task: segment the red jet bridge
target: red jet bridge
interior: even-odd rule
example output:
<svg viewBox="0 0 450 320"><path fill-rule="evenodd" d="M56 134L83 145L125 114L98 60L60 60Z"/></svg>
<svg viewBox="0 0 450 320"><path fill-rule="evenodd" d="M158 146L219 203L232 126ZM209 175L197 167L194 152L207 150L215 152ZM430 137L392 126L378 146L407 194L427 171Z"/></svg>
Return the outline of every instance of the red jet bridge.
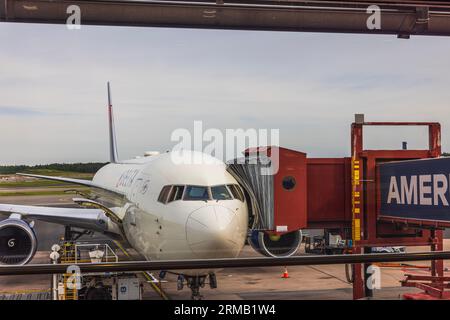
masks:
<svg viewBox="0 0 450 320"><path fill-rule="evenodd" d="M264 233L280 236L296 230L318 228L328 230L341 236L352 254L370 253L373 247L420 246L429 246L432 251L443 251L443 229L450 226L450 213L445 221L441 215L427 214L436 209L429 206L420 206L420 198L432 199L433 182L427 178L422 179L421 174L428 177L427 170L431 170L441 154L441 132L439 123L423 122L364 122L364 115L356 115L355 120L351 127L351 157L341 158L307 158L305 153L278 147L262 147L245 150L246 157L264 152L271 158L276 151L279 169L273 179L273 204L274 224ZM428 150L364 150L363 145L363 130L364 126L428 126L429 142ZM432 261L430 276L416 276L408 275L401 285L422 288L429 297L442 298L449 294L443 290L449 287L450 277L444 277L443 261ZM372 292L365 285L365 281L369 275L364 273L369 265L353 264L353 298L358 299L371 296ZM442 176L450 177L450 159L445 163L441 162L447 172L442 172L442 168L435 172L439 174L441 183L433 186L441 193L437 198L440 205L439 212L445 212L443 195L445 190L448 194L450 182L443 180ZM408 172L417 178L406 178L407 186L399 185L403 178L398 176L397 189L389 184L389 176L402 175L407 176ZM402 204L402 200L405 196L405 189L410 203ZM387 208L385 203L387 194L391 196ZM379 183L385 178L388 182ZM413 161L418 159L430 159Z"/></svg>

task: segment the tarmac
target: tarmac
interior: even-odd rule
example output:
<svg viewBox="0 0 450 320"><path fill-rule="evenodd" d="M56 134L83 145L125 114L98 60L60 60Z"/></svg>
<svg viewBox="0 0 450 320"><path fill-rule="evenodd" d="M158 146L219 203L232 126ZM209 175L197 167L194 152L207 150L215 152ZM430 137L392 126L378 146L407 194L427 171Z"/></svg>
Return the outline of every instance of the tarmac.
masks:
<svg viewBox="0 0 450 320"><path fill-rule="evenodd" d="M276 267L223 269L217 273L218 289L211 289L206 287L201 291L205 299L256 300L348 300L352 299L352 284L348 283L346 279L344 265L323 265L319 266L288 266L289 279L281 278L285 268ZM374 290L373 299L384 299L393 300L402 299L404 293L420 292L420 290L401 287L400 282L406 273L422 275L429 275L428 270L404 267L393 268L380 267L381 286L379 290ZM176 280L176 276L170 275L166 278L170 281L162 285L165 292L173 299L189 299L189 291L176 291L176 285L169 285ZM257 256L250 247L246 246L241 255L246 256ZM409 251L423 251L427 248L409 248ZM429 262L410 264L425 266ZM446 241L446 249L450 249L450 241ZM446 267L450 269L450 262L446 262Z"/></svg>
<svg viewBox="0 0 450 320"><path fill-rule="evenodd" d="M320 266L290 266L288 270L289 278L281 278L285 268L278 267L248 268L234 268L218 270L217 275L218 288L212 290L207 283L201 290L204 299L233 300L275 300L279 299L296 300L300 299L305 300L343 300L352 299L352 285L346 281L344 265L322 265ZM51 275L35 275L31 276L0 276L0 299L45 299L50 296L44 294L49 292ZM400 282L406 273L421 275L429 275L428 269L408 267L381 267L381 284L380 289L374 290L373 299L402 299L403 294L409 292L421 292L417 289L401 287ZM64 228L53 224L40 222L36 224L37 232L40 241L39 250L31 263L49 263L49 249L53 243L58 242L58 238L63 234ZM61 196L30 196L0 197L1 203L13 203L70 206L73 195ZM184 290L177 290L176 275L168 273L161 285L165 293L173 300L190 299L191 294L189 289L185 286ZM162 299L148 283L144 282L144 299ZM250 246L245 246L240 256L260 256ZM425 247L409 247L408 252L429 250ZM412 265L428 266L430 262L417 262ZM445 240L445 250L450 250L450 240ZM96 236L95 240L103 240L103 236ZM445 266L450 269L450 261L446 261ZM305 254L301 247L298 254Z"/></svg>

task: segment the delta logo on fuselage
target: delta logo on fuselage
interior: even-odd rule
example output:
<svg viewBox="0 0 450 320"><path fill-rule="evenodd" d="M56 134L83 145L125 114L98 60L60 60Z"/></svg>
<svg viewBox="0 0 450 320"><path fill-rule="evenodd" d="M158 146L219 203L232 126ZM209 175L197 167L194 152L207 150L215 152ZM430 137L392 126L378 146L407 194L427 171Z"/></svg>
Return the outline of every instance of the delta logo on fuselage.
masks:
<svg viewBox="0 0 450 320"><path fill-rule="evenodd" d="M417 160L379 164L380 190L381 194L380 213L381 215L402 217L407 218L450 221L450 158L435 158L437 159Z"/></svg>

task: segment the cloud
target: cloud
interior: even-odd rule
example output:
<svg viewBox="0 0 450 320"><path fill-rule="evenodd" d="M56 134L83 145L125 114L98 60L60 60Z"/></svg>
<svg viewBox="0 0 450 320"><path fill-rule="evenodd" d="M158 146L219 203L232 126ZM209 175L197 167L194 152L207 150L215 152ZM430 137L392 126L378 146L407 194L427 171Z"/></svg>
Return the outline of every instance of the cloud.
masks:
<svg viewBox="0 0 450 320"><path fill-rule="evenodd" d="M17 107L12 107L0 106L0 115L3 116L41 116L48 115L48 113L37 111L29 108Z"/></svg>
<svg viewBox="0 0 450 320"><path fill-rule="evenodd" d="M171 148L170 135L175 128L193 128L193 120L203 120L205 128L280 128L280 139L284 146L307 152L311 156L347 156L350 150L349 127L355 113L364 113L369 121L442 121L444 150L450 150L450 119L448 110L450 73L450 61L447 57L450 45L446 38L414 37L406 41L380 36L320 34L143 28L84 27L78 31L69 31L63 26L8 24L0 24L0 41L8 44L0 53L0 105L15 110L1 109L0 144L5 151L0 157L0 163L35 163L65 161L107 161L106 81L111 81L120 156L126 158L142 154L146 150L167 150ZM397 145L396 137L410 141L410 145L421 144L423 135L420 131L397 134L394 128L373 134L372 142L379 145Z"/></svg>

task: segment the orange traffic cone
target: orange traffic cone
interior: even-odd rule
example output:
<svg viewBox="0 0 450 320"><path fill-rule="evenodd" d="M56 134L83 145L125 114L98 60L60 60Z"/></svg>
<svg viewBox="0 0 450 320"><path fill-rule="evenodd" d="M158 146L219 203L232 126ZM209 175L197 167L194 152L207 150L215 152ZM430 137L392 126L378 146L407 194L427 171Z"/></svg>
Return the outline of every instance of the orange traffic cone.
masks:
<svg viewBox="0 0 450 320"><path fill-rule="evenodd" d="M288 271L286 266L285 269L283 273L281 278L285 278L283 279L289 278L289 276Z"/></svg>

